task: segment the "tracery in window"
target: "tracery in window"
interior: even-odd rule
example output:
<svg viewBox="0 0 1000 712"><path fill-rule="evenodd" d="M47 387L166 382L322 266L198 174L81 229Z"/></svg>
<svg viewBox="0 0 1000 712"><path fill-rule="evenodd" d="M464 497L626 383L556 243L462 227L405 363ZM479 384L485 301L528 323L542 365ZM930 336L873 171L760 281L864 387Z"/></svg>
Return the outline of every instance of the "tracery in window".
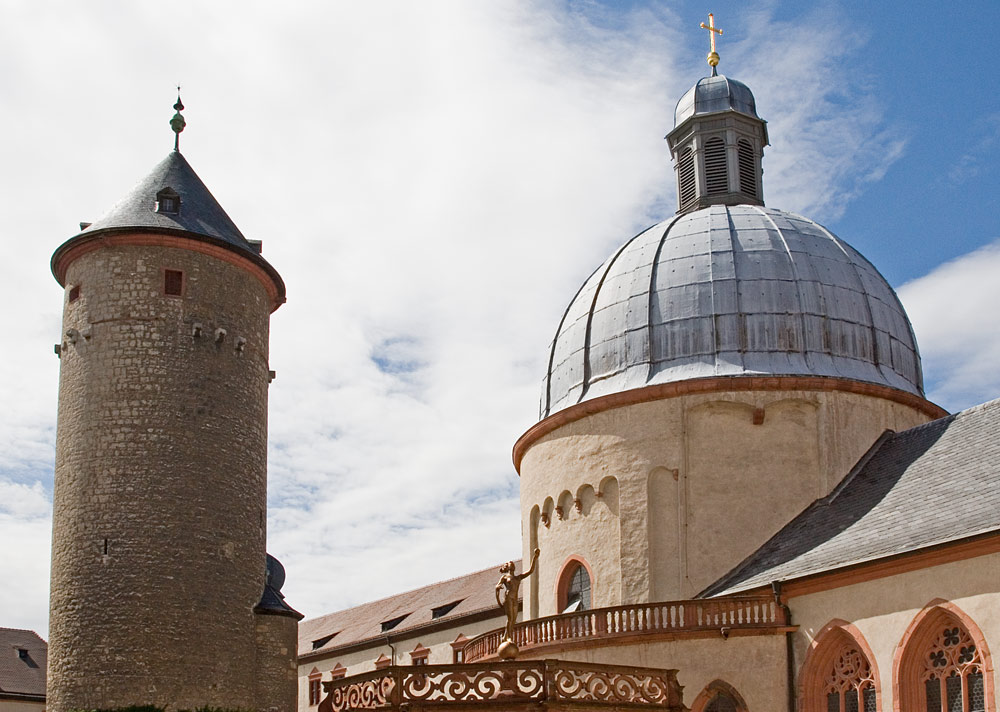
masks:
<svg viewBox="0 0 1000 712"><path fill-rule="evenodd" d="M834 662L825 679L824 691L827 712L876 712L877 701L876 697L875 682L871 667L866 657L853 645L844 648Z"/></svg>
<svg viewBox="0 0 1000 712"><path fill-rule="evenodd" d="M800 679L800 709L804 712L878 712L882 707L879 676L871 649L861 632L852 623L836 619L829 623L817 634L804 663Z"/></svg>
<svg viewBox="0 0 1000 712"><path fill-rule="evenodd" d="M917 615L901 641L895 678L896 694L901 710L908 712L982 712L995 709L992 674L987 674L992 668L989 651L984 637L975 622L951 602L936 600Z"/></svg>
<svg viewBox="0 0 1000 712"><path fill-rule="evenodd" d="M923 669L921 675L927 712L985 712L985 699L983 673L984 668L982 656L968 632L955 621L949 621L939 632L923 656Z"/></svg>

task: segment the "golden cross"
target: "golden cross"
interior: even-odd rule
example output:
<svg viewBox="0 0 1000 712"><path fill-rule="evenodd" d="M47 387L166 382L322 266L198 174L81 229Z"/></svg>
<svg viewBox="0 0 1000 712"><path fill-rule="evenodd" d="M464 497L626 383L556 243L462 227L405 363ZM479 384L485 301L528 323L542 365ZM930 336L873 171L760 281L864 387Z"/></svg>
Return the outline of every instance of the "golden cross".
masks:
<svg viewBox="0 0 1000 712"><path fill-rule="evenodd" d="M709 12L709 24L701 23L700 27L704 29L709 30L710 34L711 47L711 51L708 56L708 63L714 67L718 65L719 61L719 57L716 51L716 34L721 35L723 34L723 30L714 26L714 15Z"/></svg>

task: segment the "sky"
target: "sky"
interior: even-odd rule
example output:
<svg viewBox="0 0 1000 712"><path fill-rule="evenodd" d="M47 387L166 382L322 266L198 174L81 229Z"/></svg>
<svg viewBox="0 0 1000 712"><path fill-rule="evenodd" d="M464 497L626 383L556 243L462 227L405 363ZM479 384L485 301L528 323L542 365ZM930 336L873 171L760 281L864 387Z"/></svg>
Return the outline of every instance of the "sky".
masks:
<svg viewBox="0 0 1000 712"><path fill-rule="evenodd" d="M897 290L915 326L929 398L953 412L1000 396L1000 224L1000 94L994 38L973 28L1000 26L1000 4L993 2L654 2L432 0L352 3L237 0L153 2L0 0L0 115L7 134L0 146L0 203L4 220L0 273L6 374L0 391L0 626L32 628L45 637L56 407L62 293L49 271L50 254L85 221L94 221L173 148L169 119L180 83L188 127L180 139L183 153L247 237L258 240L288 286L288 302L272 315L269 421L269 551L285 563L288 603L312 617L520 557L518 479L511 462L511 446L536 420L544 357L564 308L586 277L623 241L675 212L674 174L665 141L677 98L706 72L707 34L697 26L713 11L719 28L720 71L750 85L769 130L763 185L766 204L818 220L867 256Z"/></svg>

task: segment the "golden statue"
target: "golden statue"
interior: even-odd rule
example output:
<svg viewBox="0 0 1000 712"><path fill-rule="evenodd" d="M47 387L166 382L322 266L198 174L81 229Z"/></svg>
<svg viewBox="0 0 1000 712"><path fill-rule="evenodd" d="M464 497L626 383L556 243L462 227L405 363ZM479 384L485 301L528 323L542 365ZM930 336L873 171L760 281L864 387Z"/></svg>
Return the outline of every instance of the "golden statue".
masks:
<svg viewBox="0 0 1000 712"><path fill-rule="evenodd" d="M500 569L501 576L495 588L495 593L498 606L503 609L506 616L505 631L497 651L498 656L502 659L512 659L517 656L518 650L514 642L514 630L518 611L519 589L522 580L533 575L540 551L537 547L533 553L530 566L527 571L520 574L515 574L515 565L513 561L503 564ZM503 599L500 598L503 591Z"/></svg>

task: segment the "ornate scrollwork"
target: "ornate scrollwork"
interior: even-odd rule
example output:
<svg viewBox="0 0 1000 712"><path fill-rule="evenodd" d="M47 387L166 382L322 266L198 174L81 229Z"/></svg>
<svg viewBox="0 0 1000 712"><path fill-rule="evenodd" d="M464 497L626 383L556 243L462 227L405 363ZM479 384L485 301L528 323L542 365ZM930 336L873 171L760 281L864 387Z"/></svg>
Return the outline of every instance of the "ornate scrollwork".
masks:
<svg viewBox="0 0 1000 712"><path fill-rule="evenodd" d="M319 707L320 712L344 712L348 710L398 709L410 705L498 703L535 705L546 702L592 703L612 707L620 705L649 705L673 711L684 709L680 701L680 689L676 682L676 671L565 663L557 661L511 661L488 664L397 667L323 684L328 694Z"/></svg>
<svg viewBox="0 0 1000 712"><path fill-rule="evenodd" d="M543 688L543 674L541 669L505 667L500 668L476 670L462 668L446 670L434 670L405 673L402 680L402 696L404 700L429 702L448 701L484 701L501 697L532 698L540 695Z"/></svg>
<svg viewBox="0 0 1000 712"><path fill-rule="evenodd" d="M633 674L617 671L601 671L565 666L553 671L553 680L558 697L562 699L577 701L591 701L613 703L664 705L670 701L670 679L652 674Z"/></svg>
<svg viewBox="0 0 1000 712"><path fill-rule="evenodd" d="M330 709L334 712L347 709L372 709L389 706L391 701L394 684L393 676L385 675L370 679L363 680L340 686L333 686L329 694Z"/></svg>

